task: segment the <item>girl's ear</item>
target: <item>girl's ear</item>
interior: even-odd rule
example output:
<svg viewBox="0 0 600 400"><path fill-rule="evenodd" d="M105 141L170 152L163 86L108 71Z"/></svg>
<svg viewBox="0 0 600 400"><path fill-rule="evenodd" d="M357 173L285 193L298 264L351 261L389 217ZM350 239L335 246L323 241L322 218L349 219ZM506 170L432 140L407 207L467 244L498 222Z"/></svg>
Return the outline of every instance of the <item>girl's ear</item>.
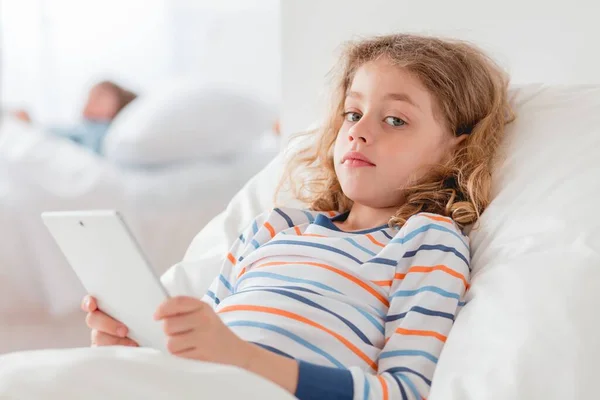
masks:
<svg viewBox="0 0 600 400"><path fill-rule="evenodd" d="M453 137L451 140L452 141L452 145L454 148L458 146L461 143L469 137L469 135L465 134L462 135Z"/></svg>
<svg viewBox="0 0 600 400"><path fill-rule="evenodd" d="M469 135L462 135L458 136L452 136L446 143L446 153L444 157L443 158L444 162L446 162L450 161L454 153L454 150L465 140L466 140Z"/></svg>

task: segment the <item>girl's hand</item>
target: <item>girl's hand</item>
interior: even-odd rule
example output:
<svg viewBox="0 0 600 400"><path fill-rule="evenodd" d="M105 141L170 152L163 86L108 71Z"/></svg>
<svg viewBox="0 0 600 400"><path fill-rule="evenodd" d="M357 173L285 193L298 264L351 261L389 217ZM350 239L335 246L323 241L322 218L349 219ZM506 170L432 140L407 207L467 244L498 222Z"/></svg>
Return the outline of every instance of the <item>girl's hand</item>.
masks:
<svg viewBox="0 0 600 400"><path fill-rule="evenodd" d="M92 329L91 334L91 346L101 346L120 345L137 347L138 343L127 337L128 331L127 327L120 322L110 317L98 309L96 301L92 296L84 296L81 307L83 311L87 312L86 321L87 325Z"/></svg>
<svg viewBox="0 0 600 400"><path fill-rule="evenodd" d="M154 319L163 321L163 330L168 337L167 348L171 354L181 357L247 368L256 350L254 346L244 341L237 336L225 325L214 311L211 306L196 298L183 296L170 298L160 305L155 314Z"/></svg>

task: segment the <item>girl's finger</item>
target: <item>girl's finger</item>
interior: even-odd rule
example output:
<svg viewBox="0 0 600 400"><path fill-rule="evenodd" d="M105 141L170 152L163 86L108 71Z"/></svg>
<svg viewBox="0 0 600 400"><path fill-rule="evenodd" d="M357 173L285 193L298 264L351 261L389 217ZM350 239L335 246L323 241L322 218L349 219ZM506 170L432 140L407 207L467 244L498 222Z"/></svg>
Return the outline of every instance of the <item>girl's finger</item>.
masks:
<svg viewBox="0 0 600 400"><path fill-rule="evenodd" d="M172 354L178 354L180 353L194 350L196 348L196 344L194 342L194 336L191 332L174 336L170 336L167 341L167 347L168 351Z"/></svg>
<svg viewBox="0 0 600 400"><path fill-rule="evenodd" d="M118 321L110 317L106 314L100 311L96 310L87 314L86 318L86 322L89 327L96 330L115 336L124 338L128 335L128 330L126 326Z"/></svg>
<svg viewBox="0 0 600 400"><path fill-rule="evenodd" d="M179 296L177 297L170 298L160 305L154 315L154 320L159 320L164 318L181 314L185 314L193 312L209 306L197 298L186 296Z"/></svg>
<svg viewBox="0 0 600 400"><path fill-rule="evenodd" d="M172 316L173 317L168 317L163 320L163 329L166 335L176 335L186 333L198 326L200 319L200 313L196 312L187 314Z"/></svg>
<svg viewBox="0 0 600 400"><path fill-rule="evenodd" d="M83 298L82 302L81 307L83 311L88 312L92 312L97 310L97 303L94 297L90 296L91 295L87 295Z"/></svg>
<svg viewBox="0 0 600 400"><path fill-rule="evenodd" d="M200 356L199 356L197 348L193 347L194 348L188 348L176 353L171 353L174 355L184 358L199 360L201 360Z"/></svg>
<svg viewBox="0 0 600 400"><path fill-rule="evenodd" d="M124 338L118 337L96 330L92 330L91 337L92 346L109 346L120 345L124 346L137 347L138 345L136 342L129 338Z"/></svg>

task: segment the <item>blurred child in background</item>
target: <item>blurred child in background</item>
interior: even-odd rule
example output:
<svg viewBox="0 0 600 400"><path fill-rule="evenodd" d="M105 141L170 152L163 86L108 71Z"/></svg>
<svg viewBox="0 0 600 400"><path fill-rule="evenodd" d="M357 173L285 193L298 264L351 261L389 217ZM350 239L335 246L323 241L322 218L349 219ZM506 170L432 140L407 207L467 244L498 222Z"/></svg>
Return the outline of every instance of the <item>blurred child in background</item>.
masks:
<svg viewBox="0 0 600 400"><path fill-rule="evenodd" d="M121 110L136 98L136 94L110 81L103 81L94 85L90 90L84 107L82 113L82 121L72 126L59 126L49 127L45 130L57 136L63 137L81 145L96 153L100 154L103 140L111 123ZM27 112L23 110L18 110L14 114L17 118L25 122L31 122L31 118Z"/></svg>

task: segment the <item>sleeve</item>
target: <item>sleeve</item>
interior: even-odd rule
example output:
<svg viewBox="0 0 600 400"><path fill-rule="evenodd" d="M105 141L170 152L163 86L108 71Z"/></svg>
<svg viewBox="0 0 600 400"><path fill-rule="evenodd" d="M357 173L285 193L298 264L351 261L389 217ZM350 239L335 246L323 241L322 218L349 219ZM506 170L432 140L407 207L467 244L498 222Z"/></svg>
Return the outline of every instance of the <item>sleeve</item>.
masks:
<svg viewBox="0 0 600 400"><path fill-rule="evenodd" d="M428 396L434 371L443 347L456 317L469 284L469 242L449 219L437 216L420 214L409 219L399 234L387 245L399 248L396 256L398 263L389 297L390 304L385 325L385 344L377 360L378 368L376 375L358 368L338 369L299 362L299 378L296 395L300 399L318 398L355 399L424 399Z"/></svg>
<svg viewBox="0 0 600 400"><path fill-rule="evenodd" d="M78 143L81 141L83 135L81 131L78 127L73 127L55 126L47 128L48 132L55 136L60 137L71 140Z"/></svg>
<svg viewBox="0 0 600 400"><path fill-rule="evenodd" d="M222 265L219 275L215 278L202 300L208 303L215 309L223 299L233 293L237 277L240 273L239 268L239 262L271 237L268 235L264 235L264 229L262 229L267 222L270 212L268 212L258 216L238 237L228 252Z"/></svg>

